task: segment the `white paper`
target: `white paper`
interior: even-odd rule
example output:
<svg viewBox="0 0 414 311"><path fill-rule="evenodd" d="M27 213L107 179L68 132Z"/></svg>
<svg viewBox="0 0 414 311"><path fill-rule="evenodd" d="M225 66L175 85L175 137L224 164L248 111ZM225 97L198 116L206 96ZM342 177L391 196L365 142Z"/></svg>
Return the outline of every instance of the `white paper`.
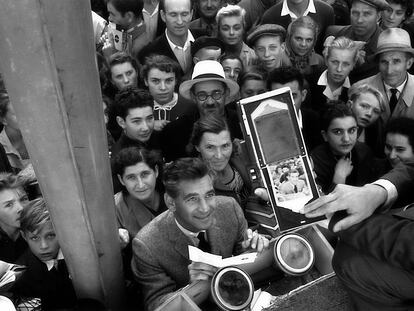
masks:
<svg viewBox="0 0 414 311"><path fill-rule="evenodd" d="M188 247L189 255L189 259L192 261L205 263L217 267L221 268L222 267L233 266L250 263L254 262L257 256L257 252L252 253L248 253L223 259L222 256L216 255L211 254L203 251L193 246L189 245Z"/></svg>
<svg viewBox="0 0 414 311"><path fill-rule="evenodd" d="M265 291L260 291L260 289L256 291L255 290L254 297L251 307L251 310L254 311L260 311L264 308L269 308L272 302L275 297L273 296L269 293Z"/></svg>

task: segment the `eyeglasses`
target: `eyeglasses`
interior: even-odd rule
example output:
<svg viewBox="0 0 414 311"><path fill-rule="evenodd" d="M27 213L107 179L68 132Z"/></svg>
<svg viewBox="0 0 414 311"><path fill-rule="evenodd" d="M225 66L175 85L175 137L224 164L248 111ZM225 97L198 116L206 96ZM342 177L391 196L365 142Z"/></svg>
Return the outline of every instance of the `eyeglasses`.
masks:
<svg viewBox="0 0 414 311"><path fill-rule="evenodd" d="M224 92L217 90L215 92L214 90L211 94L207 94L206 92L200 92L196 94L196 98L200 101L205 101L210 97L215 100L218 100L222 98Z"/></svg>

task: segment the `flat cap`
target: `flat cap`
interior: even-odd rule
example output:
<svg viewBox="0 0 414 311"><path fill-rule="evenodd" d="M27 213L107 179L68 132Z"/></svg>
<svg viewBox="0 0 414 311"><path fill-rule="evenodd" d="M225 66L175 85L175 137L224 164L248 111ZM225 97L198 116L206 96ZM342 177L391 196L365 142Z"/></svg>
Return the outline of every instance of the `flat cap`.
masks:
<svg viewBox="0 0 414 311"><path fill-rule="evenodd" d="M353 0L352 3L355 2L359 2L375 7L377 10L382 11L390 8L390 6L387 1L383 0Z"/></svg>
<svg viewBox="0 0 414 311"><path fill-rule="evenodd" d="M219 39L215 37L204 36L200 36L202 37L199 37L192 43L191 48L191 53L192 57L200 50L203 48L210 47L215 47L219 48L223 51L224 50L224 46L223 42Z"/></svg>
<svg viewBox="0 0 414 311"><path fill-rule="evenodd" d="M280 41L284 42L285 40L286 35L286 31L284 27L280 25L274 24L265 24L258 26L249 34L247 38L247 42L249 46L253 46L255 44L256 40L263 36L267 35L274 36L281 36L282 40Z"/></svg>

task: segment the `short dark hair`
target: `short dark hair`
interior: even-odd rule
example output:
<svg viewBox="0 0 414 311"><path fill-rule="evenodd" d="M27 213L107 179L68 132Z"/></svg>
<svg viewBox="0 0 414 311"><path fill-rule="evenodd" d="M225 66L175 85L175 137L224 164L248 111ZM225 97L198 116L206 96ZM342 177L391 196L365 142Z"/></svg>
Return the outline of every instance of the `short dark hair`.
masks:
<svg viewBox="0 0 414 311"><path fill-rule="evenodd" d="M333 105L332 101L328 103L328 107L324 112L322 115L321 122L321 129L325 131L327 131L332 121L333 120L337 118L353 117L356 120L355 114L353 112L351 108L343 102L338 100Z"/></svg>
<svg viewBox="0 0 414 311"><path fill-rule="evenodd" d="M414 150L414 119L413 119L406 117L397 117L395 118L391 118L386 127L385 133L399 134L407 137L409 143Z"/></svg>
<svg viewBox="0 0 414 311"><path fill-rule="evenodd" d="M43 198L39 198L29 202L23 209L21 215L21 225L20 229L24 232L34 232L43 226L46 222L51 221L49 212L46 206L46 204Z"/></svg>
<svg viewBox="0 0 414 311"><path fill-rule="evenodd" d="M144 4L143 0L108 0L107 2L112 4L116 10L120 12L123 16L129 11L135 14L135 16L142 16L142 12L144 5Z"/></svg>
<svg viewBox="0 0 414 311"><path fill-rule="evenodd" d="M115 98L114 106L115 114L123 119L125 119L128 114L130 109L138 108L151 107L153 110L154 104L154 100L150 93L146 90L140 89L133 87L122 90L118 93Z"/></svg>
<svg viewBox="0 0 414 311"><path fill-rule="evenodd" d="M111 68L116 65L127 63L129 62L137 72L138 75L139 73L139 66L137 60L129 54L125 52L121 51L115 53L110 56L108 61L109 69L109 75L111 75ZM108 78L111 79L111 76Z"/></svg>
<svg viewBox="0 0 414 311"><path fill-rule="evenodd" d="M271 90L271 86L273 82L274 83L285 84L290 82L297 81L299 86L299 90L303 90L304 86L304 78L302 74L297 68L291 67L281 67L273 69L268 75L267 78L267 86L268 90Z"/></svg>
<svg viewBox="0 0 414 311"><path fill-rule="evenodd" d="M194 123L192 134L190 141L193 146L197 146L200 144L202 137L204 133L211 133L218 134L226 130L230 132L228 125L225 119L214 114L210 114L205 117L201 118Z"/></svg>
<svg viewBox="0 0 414 311"><path fill-rule="evenodd" d="M143 162L149 166L150 168L154 170L161 167L161 157L158 151L154 150L149 150L145 148L135 147L130 147L122 149L113 159L112 162L112 169L114 174L122 176L125 171L125 167L132 166L138 163Z"/></svg>
<svg viewBox="0 0 414 311"><path fill-rule="evenodd" d="M239 83L240 87L242 87L244 83L250 80L265 81L266 81L267 77L267 72L261 68L257 66L250 66L240 75L239 79Z"/></svg>
<svg viewBox="0 0 414 311"><path fill-rule="evenodd" d="M154 68L164 72L171 73L171 72L175 74L176 80L179 80L181 77L181 69L180 65L169 57L164 55L158 55L156 54L146 58L145 61L144 65L142 69L142 77L145 79L149 78L148 77L149 71Z"/></svg>
<svg viewBox="0 0 414 311"><path fill-rule="evenodd" d="M160 0L159 3L159 8L160 12L161 10L165 12L165 2L168 0ZM193 2L192 0L188 0L190 4L190 10L193 10Z"/></svg>
<svg viewBox="0 0 414 311"><path fill-rule="evenodd" d="M388 0L387 2L390 4L397 4L402 5L400 6L406 10L406 11L405 15L406 19L410 18L413 12L413 4L411 0Z"/></svg>
<svg viewBox="0 0 414 311"><path fill-rule="evenodd" d="M234 60L234 59L239 61L241 65L242 69L242 73L244 70L244 65L242 59L241 60L240 56L230 53L224 53L226 54L222 54L219 60L220 64L221 64L226 60L231 59L229 60Z"/></svg>
<svg viewBox="0 0 414 311"><path fill-rule="evenodd" d="M197 158L181 158L169 164L164 167L163 182L166 192L169 196L173 198L178 198L180 189L178 185L182 181L190 181L203 178L209 174L209 170L207 166L201 159Z"/></svg>

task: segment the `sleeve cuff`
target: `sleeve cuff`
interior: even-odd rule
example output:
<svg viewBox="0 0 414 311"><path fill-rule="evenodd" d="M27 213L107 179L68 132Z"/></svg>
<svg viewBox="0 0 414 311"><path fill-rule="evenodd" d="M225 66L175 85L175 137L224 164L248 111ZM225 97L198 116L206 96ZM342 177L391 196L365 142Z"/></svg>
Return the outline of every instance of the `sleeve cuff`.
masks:
<svg viewBox="0 0 414 311"><path fill-rule="evenodd" d="M393 204L394 204L398 197L398 192L394 184L389 181L385 179L380 179L376 181L371 184L377 185L385 189L387 193L387 197L386 202L378 209L383 212L384 212L390 209Z"/></svg>

